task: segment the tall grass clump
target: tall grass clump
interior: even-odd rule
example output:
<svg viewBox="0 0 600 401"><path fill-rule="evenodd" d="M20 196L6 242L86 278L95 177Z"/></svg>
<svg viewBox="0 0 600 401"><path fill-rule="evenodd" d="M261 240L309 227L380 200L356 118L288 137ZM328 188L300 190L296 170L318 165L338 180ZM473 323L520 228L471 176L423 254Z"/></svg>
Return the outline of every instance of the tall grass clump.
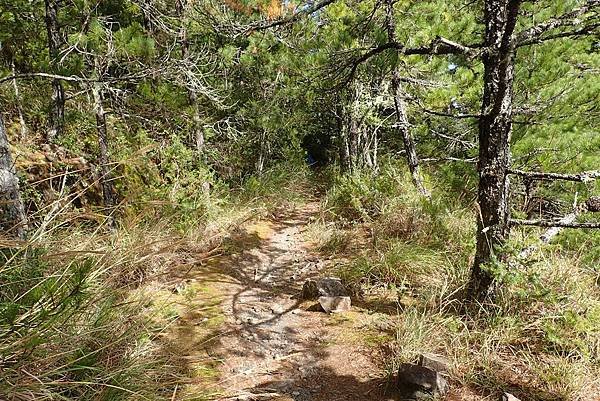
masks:
<svg viewBox="0 0 600 401"><path fill-rule="evenodd" d="M0 252L0 398L11 400L141 400L169 398L179 380L176 369L170 368L172 358L158 339L163 331L178 317L170 305L174 301L168 297L159 302L155 299L157 293L170 285L168 273L182 264L182 259L198 264L218 243L219 239L241 213L233 213L225 219L209 221L206 212L201 219L176 212L167 201L148 201L144 207L136 201L114 211L114 220L86 220L87 214L72 208L72 199L70 195L43 209L49 214L39 217L31 215L28 239L22 242L12 242ZM192 208L206 207L207 201ZM153 291L137 291L148 286Z"/></svg>
<svg viewBox="0 0 600 401"><path fill-rule="evenodd" d="M240 188L234 191L237 195L237 201L243 203L259 208L268 209L275 209L279 207L284 207L304 202L309 199L313 199L319 189L314 184L312 173L307 165L300 160L296 161L292 161L275 164L259 175L253 175L246 178L243 182Z"/></svg>
<svg viewBox="0 0 600 401"><path fill-rule="evenodd" d="M458 287L466 278L464 271L473 248L473 235L475 227L471 210L455 198L452 193L446 193L439 187L428 200L417 192L406 169L396 162L389 161L382 165L379 173L363 172L334 178L323 205L325 216L344 227L360 226L369 237L358 256L343 266L341 273L346 279L354 283L360 282L366 285L392 284L408 287L425 287L439 281L440 277L453 277L459 273L459 279L454 281L453 287ZM435 187L435 182L428 185Z"/></svg>
<svg viewBox="0 0 600 401"><path fill-rule="evenodd" d="M107 258L105 252L97 249L86 252L59 250L37 244L28 244L19 249L6 249L2 252L3 266L0 272L0 393L15 399L53 400L57 399L74 400L97 399L117 400L122 399L149 398L155 396L157 389L152 377L161 362L148 343L151 333L144 316L139 313L140 304L128 302L126 294L117 285L106 285L112 280L114 284L123 281L112 276L122 274L119 259Z"/></svg>

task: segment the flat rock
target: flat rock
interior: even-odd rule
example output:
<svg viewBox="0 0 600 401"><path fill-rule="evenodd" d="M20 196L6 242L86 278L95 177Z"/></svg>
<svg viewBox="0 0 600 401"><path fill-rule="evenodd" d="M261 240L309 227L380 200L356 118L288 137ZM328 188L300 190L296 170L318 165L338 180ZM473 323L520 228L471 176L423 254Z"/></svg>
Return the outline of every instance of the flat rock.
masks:
<svg viewBox="0 0 600 401"><path fill-rule="evenodd" d="M302 299L315 299L319 297L346 297L350 295L340 279L333 277L327 277L314 280L310 279L305 282L302 291Z"/></svg>
<svg viewBox="0 0 600 401"><path fill-rule="evenodd" d="M439 355L431 353L424 353L419 356L419 365L422 366L427 367L433 370L442 374L448 374L450 365L449 360Z"/></svg>
<svg viewBox="0 0 600 401"><path fill-rule="evenodd" d="M351 309L351 301L350 297L346 296L322 296L317 299L322 309L327 313L337 313L347 311Z"/></svg>
<svg viewBox="0 0 600 401"><path fill-rule="evenodd" d="M404 397L415 399L423 397L424 395L439 396L444 396L448 390L448 384L445 378L438 372L428 367L412 364L404 363L400 365L398 372L397 383L398 389Z"/></svg>

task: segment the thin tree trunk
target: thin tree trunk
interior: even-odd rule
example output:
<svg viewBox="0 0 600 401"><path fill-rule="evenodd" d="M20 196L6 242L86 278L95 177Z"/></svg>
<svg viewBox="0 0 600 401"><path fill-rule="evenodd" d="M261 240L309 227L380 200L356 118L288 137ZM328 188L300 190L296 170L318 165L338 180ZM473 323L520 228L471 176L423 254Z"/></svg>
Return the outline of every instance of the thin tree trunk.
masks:
<svg viewBox="0 0 600 401"><path fill-rule="evenodd" d="M356 103L352 108L350 115L350 122L348 134L349 144L349 150L351 170L355 170L361 167L359 163L359 128L356 110L355 109ZM357 103L357 101L354 102Z"/></svg>
<svg viewBox="0 0 600 401"><path fill-rule="evenodd" d="M263 174L265 162L268 156L268 147L266 135L266 131L262 130L261 134L259 136L259 152L258 159L256 165L257 173L259 176Z"/></svg>
<svg viewBox="0 0 600 401"><path fill-rule="evenodd" d="M108 136L106 120L106 114L103 105L103 93L101 83L97 82L93 84L92 90L94 103L94 111L96 119L98 137L99 151L100 179L100 184L102 189L103 201L105 207L112 207L114 204L114 199L109 162L108 145Z"/></svg>
<svg viewBox="0 0 600 401"><path fill-rule="evenodd" d="M200 108L197 100L197 96L194 92L190 91L189 96L189 100L192 106L193 113L194 133L197 153L201 156L204 154L205 142L204 133L201 120L200 113Z"/></svg>
<svg viewBox="0 0 600 401"><path fill-rule="evenodd" d="M397 121L396 126L402 138L406 154L407 163L412 179L413 183L420 194L427 198L431 196L428 190L425 188L422 175L420 171L419 161L416 150L415 142L411 132L406 110L406 105L404 101L404 92L402 86L400 72L398 67L394 67L392 75L391 87L394 100L395 113ZM387 0L386 20L388 39L391 42L395 42L395 24L393 4L394 0Z"/></svg>
<svg viewBox="0 0 600 401"><path fill-rule="evenodd" d="M45 0L45 6L46 12L45 17L48 40L48 46L53 72L56 72L57 68L56 63L59 56L60 49L62 42L60 34L60 27L58 19L59 0ZM51 142L61 135L64 127L65 94L62 82L55 78L52 82L52 102L49 117L49 128L47 134L47 140Z"/></svg>
<svg viewBox="0 0 600 401"><path fill-rule="evenodd" d="M493 299L495 291L495 278L489 267L496 263L506 261L502 251L509 234L509 219L510 215L508 199L509 189L508 169L510 162L510 139L512 131L512 100L515 50L512 38L520 6L521 0L486 0L484 4L486 27L485 39L488 50L483 56L484 72L484 90L481 115L479 122L479 155L478 170L479 174L478 201L480 215L478 219L476 253L468 289L468 297L472 300L481 302Z"/></svg>
<svg viewBox="0 0 600 401"><path fill-rule="evenodd" d="M22 107L22 102L18 85L17 79L13 79L13 88L15 93L15 97L18 114L20 126L20 139L26 138L28 131L24 117ZM13 59L11 65L13 75L16 76L16 69L15 64Z"/></svg>
<svg viewBox="0 0 600 401"><path fill-rule="evenodd" d="M193 131L197 152L202 156L204 152L205 142L203 128L201 123L200 110L197 94L192 90L188 90L188 101L192 109L193 117ZM185 24L187 0L177 0L176 5L177 13L181 21L182 26L180 34L181 36L180 42L182 55L182 59L186 60L189 56L189 44L187 30Z"/></svg>
<svg viewBox="0 0 600 401"><path fill-rule="evenodd" d="M10 150L7 134L2 115L0 114L0 229L2 234L6 234L11 237L20 239L24 238L27 219L25 215L24 208L20 193L19 182L14 166Z"/></svg>

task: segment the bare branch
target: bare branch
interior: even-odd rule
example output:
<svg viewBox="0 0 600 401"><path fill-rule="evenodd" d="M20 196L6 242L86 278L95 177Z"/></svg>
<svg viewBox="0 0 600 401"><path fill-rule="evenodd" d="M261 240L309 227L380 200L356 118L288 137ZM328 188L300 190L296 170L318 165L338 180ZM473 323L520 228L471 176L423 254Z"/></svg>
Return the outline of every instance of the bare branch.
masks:
<svg viewBox="0 0 600 401"><path fill-rule="evenodd" d="M74 76L65 76L56 74L44 73L28 73L16 74L0 78L0 83L2 83L13 80L18 79L26 79L39 77L44 78L55 79L72 82L95 82L96 80Z"/></svg>
<svg viewBox="0 0 600 401"><path fill-rule="evenodd" d="M549 227L572 228L592 229L596 229L600 228L600 222L570 222L565 219L555 220L531 220L513 219L509 219L509 224L512 226L523 225L528 226Z"/></svg>
<svg viewBox="0 0 600 401"><path fill-rule="evenodd" d="M478 44L470 45L463 45L442 37L438 37L428 44L420 47L408 48L402 44L397 42L389 42L370 49L364 53L349 61L344 68L351 68L345 81L346 83L352 80L359 66L371 58L388 50L396 50L399 54L406 55L437 55L460 54L466 55L470 57L477 57L482 50L482 45Z"/></svg>
<svg viewBox="0 0 600 401"><path fill-rule="evenodd" d="M420 161L425 163L425 162L429 163L438 162L451 161L456 162L473 163L477 163L479 157L467 158L445 157L442 158L424 158Z"/></svg>
<svg viewBox="0 0 600 401"><path fill-rule="evenodd" d="M535 172L529 172L521 170L509 169L508 173L520 176L526 178L537 180L560 180L580 182L587 182L595 180L596 178L600 178L600 171L591 171L574 174L549 173Z"/></svg>
<svg viewBox="0 0 600 401"><path fill-rule="evenodd" d="M320 2L313 5L312 7L302 8L288 17L279 19L269 22L262 22L256 25L251 25L244 31L245 35L254 31L259 31L277 27L289 24L294 22L298 20L303 16L310 15L335 2L336 0L324 0Z"/></svg>
<svg viewBox="0 0 600 401"><path fill-rule="evenodd" d="M66 76L57 74L45 73L41 72L16 74L0 78L0 84L9 81L17 79L24 79L41 78L56 79L69 82L82 82L86 83L103 82L107 83L110 82L124 81L137 80L145 78L149 75L147 71L138 72L140 73L119 77L95 78L91 78L76 76Z"/></svg>

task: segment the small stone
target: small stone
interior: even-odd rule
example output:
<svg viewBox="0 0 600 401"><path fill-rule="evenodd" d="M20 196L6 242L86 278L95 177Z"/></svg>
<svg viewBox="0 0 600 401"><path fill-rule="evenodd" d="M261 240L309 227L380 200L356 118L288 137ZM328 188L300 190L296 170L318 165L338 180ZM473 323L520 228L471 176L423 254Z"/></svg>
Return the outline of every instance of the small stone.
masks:
<svg viewBox="0 0 600 401"><path fill-rule="evenodd" d="M301 393L298 391L293 391L292 394L294 396L299 396Z"/></svg>
<svg viewBox="0 0 600 401"><path fill-rule="evenodd" d="M509 393L506 392L502 394L500 398L500 401L520 401L520 399Z"/></svg>
<svg viewBox="0 0 600 401"><path fill-rule="evenodd" d="M405 396L411 398L421 398L423 393L426 393L433 396L444 396L448 390L448 384L445 378L440 374L434 370L427 367L413 364L404 363L399 366L397 381L398 390Z"/></svg>
<svg viewBox="0 0 600 401"><path fill-rule="evenodd" d="M342 297L350 295L347 290L339 278L330 277L326 277L315 280L310 279L305 282L303 287L302 294L302 299L315 299L322 296L331 297L342 296Z"/></svg>
<svg viewBox="0 0 600 401"><path fill-rule="evenodd" d="M449 366L450 364L448 360L442 356L431 353L422 353L419 358L419 365L432 369L437 372L444 374L448 374L449 370Z"/></svg>
<svg viewBox="0 0 600 401"><path fill-rule="evenodd" d="M322 309L327 313L337 313L351 310L351 301L350 297L346 296L322 296L317 299Z"/></svg>

